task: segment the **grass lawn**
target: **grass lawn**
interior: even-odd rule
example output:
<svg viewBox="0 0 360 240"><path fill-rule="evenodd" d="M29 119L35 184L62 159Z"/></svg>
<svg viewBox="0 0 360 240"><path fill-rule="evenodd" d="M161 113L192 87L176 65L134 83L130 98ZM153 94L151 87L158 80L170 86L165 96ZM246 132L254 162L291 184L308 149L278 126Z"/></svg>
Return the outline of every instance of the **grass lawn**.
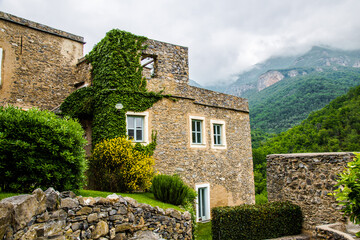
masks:
<svg viewBox="0 0 360 240"><path fill-rule="evenodd" d="M211 225L211 221L210 221L206 223L199 223L197 224L197 228L195 232L195 239L198 240L212 240Z"/></svg>
<svg viewBox="0 0 360 240"><path fill-rule="evenodd" d="M178 210L183 212L184 210L177 206L159 201L155 199L154 195L151 193L116 193L124 197L130 197L134 199L140 203L145 203L150 205L154 207L157 206L164 209L171 208ZM111 194L114 194L111 192L107 192L88 190L80 190L78 195L80 195L84 197L104 197L104 198ZM20 195L20 193L6 193L0 192L0 200L6 198L17 195Z"/></svg>

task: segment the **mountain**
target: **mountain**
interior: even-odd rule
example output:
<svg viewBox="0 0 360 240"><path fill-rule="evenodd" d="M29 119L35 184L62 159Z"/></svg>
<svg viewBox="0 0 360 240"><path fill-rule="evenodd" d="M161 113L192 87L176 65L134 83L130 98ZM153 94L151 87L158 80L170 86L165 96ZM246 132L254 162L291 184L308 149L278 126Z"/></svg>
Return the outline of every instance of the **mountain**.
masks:
<svg viewBox="0 0 360 240"><path fill-rule="evenodd" d="M322 108L335 98L344 94L352 87L360 85L360 68L338 67L336 71L328 67L323 67L323 72L319 72L314 68L296 68L278 71L282 74L287 76L280 81L260 91L255 93L249 97L250 119L252 129L260 129L268 133L279 133L288 129L298 124L308 116L312 112ZM294 76L289 77L289 73L293 73Z"/></svg>
<svg viewBox="0 0 360 240"><path fill-rule="evenodd" d="M253 150L254 161L257 165L263 163L267 154L280 153L320 152L328 152L351 151L360 152L360 86L352 88L347 94L338 97L322 109L310 114L308 118L302 121L300 125L296 126L269 139L259 147Z"/></svg>
<svg viewBox="0 0 360 240"><path fill-rule="evenodd" d="M330 69L335 71L340 67L345 67L360 68L360 50L350 51L314 46L311 50L304 54L300 55L285 57L274 57L269 59L262 63L257 64L250 70L237 76L237 80L225 90L226 93L247 98L250 98L251 95L264 89L282 80L287 77L295 77L299 75L306 75L310 71L323 72Z"/></svg>

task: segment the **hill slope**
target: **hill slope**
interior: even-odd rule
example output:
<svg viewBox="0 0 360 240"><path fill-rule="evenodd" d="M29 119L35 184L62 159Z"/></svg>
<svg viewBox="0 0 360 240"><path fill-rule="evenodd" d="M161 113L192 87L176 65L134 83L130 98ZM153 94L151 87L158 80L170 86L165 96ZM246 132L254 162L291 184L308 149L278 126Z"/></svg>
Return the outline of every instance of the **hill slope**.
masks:
<svg viewBox="0 0 360 240"><path fill-rule="evenodd" d="M312 71L305 75L301 75L294 77L288 77L277 83L249 97L250 111L250 117L252 129L259 128L266 132L273 133L279 133L288 129L304 120L311 112L322 108L335 98L344 94L352 87L360 84L360 68L340 68L335 71L330 69L320 73L316 71Z"/></svg>
<svg viewBox="0 0 360 240"><path fill-rule="evenodd" d="M254 149L255 164L263 163L267 154L280 153L320 152L355 151L360 151L360 86L353 88L346 94L335 99L322 109L318 111L311 113L310 116L299 125L285 132L279 134L263 143L259 148Z"/></svg>

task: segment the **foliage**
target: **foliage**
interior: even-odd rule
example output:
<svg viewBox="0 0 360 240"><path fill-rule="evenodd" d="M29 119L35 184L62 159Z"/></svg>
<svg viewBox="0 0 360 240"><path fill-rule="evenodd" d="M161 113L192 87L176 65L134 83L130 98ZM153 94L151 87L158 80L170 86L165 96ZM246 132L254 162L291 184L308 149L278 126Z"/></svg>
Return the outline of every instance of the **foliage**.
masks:
<svg viewBox="0 0 360 240"><path fill-rule="evenodd" d="M346 95L338 97L328 105L322 109L310 114L310 116L299 125L292 128L269 139L258 147L253 149L253 158L255 173L256 194L260 194L263 189L262 185L265 181L266 173L266 155L270 154L312 152L329 152L352 151L360 151L360 86L351 89ZM261 180L261 173L263 178Z"/></svg>
<svg viewBox="0 0 360 240"><path fill-rule="evenodd" d="M314 71L306 75L300 75L292 78L286 77L281 81L249 97L250 115L252 130L257 129L270 133L279 133L288 129L298 124L308 116L313 111L318 110L325 106L333 99L346 93L350 88L360 84L360 69L354 68L341 68L339 67L337 71L323 68L324 72L320 72ZM295 69L301 73L302 69Z"/></svg>
<svg viewBox="0 0 360 240"><path fill-rule="evenodd" d="M337 181L336 187L338 187L333 194L338 202L338 204L344 206L343 210L345 214L350 216L350 220L356 224L360 224L360 154L356 154L354 160L348 163L348 167L340 174L340 178ZM360 238L360 231L356 235Z"/></svg>
<svg viewBox="0 0 360 240"><path fill-rule="evenodd" d="M83 137L84 133L79 123L73 120L66 118L62 119L58 117L52 112L33 109L26 111L10 106L11 107L0 107L0 176L1 190L5 192L29 192L37 188L41 188L46 189L51 186L61 191L66 190L75 190L82 187L84 180L84 173L86 165L84 148L86 141Z"/></svg>
<svg viewBox="0 0 360 240"><path fill-rule="evenodd" d="M91 87L80 89L72 93L64 102L60 108L64 115L81 118L92 118L92 138L93 146L105 139L110 139L122 136L126 136L126 112L130 111L137 112L142 112L149 108L156 102L165 97L160 93L148 92L146 89L146 80L142 75L142 67L140 61L142 52L147 46L143 44L146 38L141 36L137 36L130 33L116 29L113 29L107 33L105 37L98 43L86 57L92 66L92 72L93 83ZM124 106L120 111L115 108L116 103L120 103ZM155 142L147 151L154 149Z"/></svg>
<svg viewBox="0 0 360 240"><path fill-rule="evenodd" d="M154 176L152 183L152 191L154 194L155 198L161 201L169 203L176 205L183 205L188 202L192 203L196 197L196 193L193 189L186 185L178 175L169 176L164 174Z"/></svg>
<svg viewBox="0 0 360 240"><path fill-rule="evenodd" d="M263 191L262 193L258 194L255 195L255 203L258 204L263 204L268 203L267 191Z"/></svg>
<svg viewBox="0 0 360 240"><path fill-rule="evenodd" d="M289 202L273 202L260 205L243 205L232 207L216 207L212 209L212 234L214 239L220 239L253 240L275 238L290 235L295 235L301 233L303 218L300 207Z"/></svg>
<svg viewBox="0 0 360 240"><path fill-rule="evenodd" d="M113 139L107 140L106 139L96 145L93 151L93 154L89 160L89 178L93 179L94 188L97 190L102 190L124 192L131 192L141 190L146 190L150 188L153 175L153 171L154 159L150 156L142 151L137 150L130 139L129 141L126 137L118 137Z"/></svg>

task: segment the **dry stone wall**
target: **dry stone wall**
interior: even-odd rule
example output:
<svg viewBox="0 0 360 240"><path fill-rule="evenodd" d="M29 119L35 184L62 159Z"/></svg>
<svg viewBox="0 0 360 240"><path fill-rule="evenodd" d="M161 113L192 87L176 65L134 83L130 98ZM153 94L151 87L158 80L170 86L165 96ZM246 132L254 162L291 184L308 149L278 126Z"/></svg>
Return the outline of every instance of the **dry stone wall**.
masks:
<svg viewBox="0 0 360 240"><path fill-rule="evenodd" d="M137 203L134 199L120 196L115 194L110 195L106 198L97 198L76 196L71 192L58 193L54 189L50 188L44 192L40 189L36 189L31 195L21 195L8 198L0 201L0 239L6 239L10 240L25 239L29 240L34 239L111 239L119 240L132 239L192 239L191 215L187 212L183 213L173 209L168 209L164 210L158 207L153 207L149 205Z"/></svg>
<svg viewBox="0 0 360 240"><path fill-rule="evenodd" d="M300 206L304 215L304 230L309 231L314 231L317 225L329 224L345 220L341 211L341 207L337 205L334 197L329 195L334 189L336 183L337 175L343 171L349 161L354 158L354 153L314 153L292 154L276 154L267 156L267 181L268 197L269 201L283 201L288 200Z"/></svg>

